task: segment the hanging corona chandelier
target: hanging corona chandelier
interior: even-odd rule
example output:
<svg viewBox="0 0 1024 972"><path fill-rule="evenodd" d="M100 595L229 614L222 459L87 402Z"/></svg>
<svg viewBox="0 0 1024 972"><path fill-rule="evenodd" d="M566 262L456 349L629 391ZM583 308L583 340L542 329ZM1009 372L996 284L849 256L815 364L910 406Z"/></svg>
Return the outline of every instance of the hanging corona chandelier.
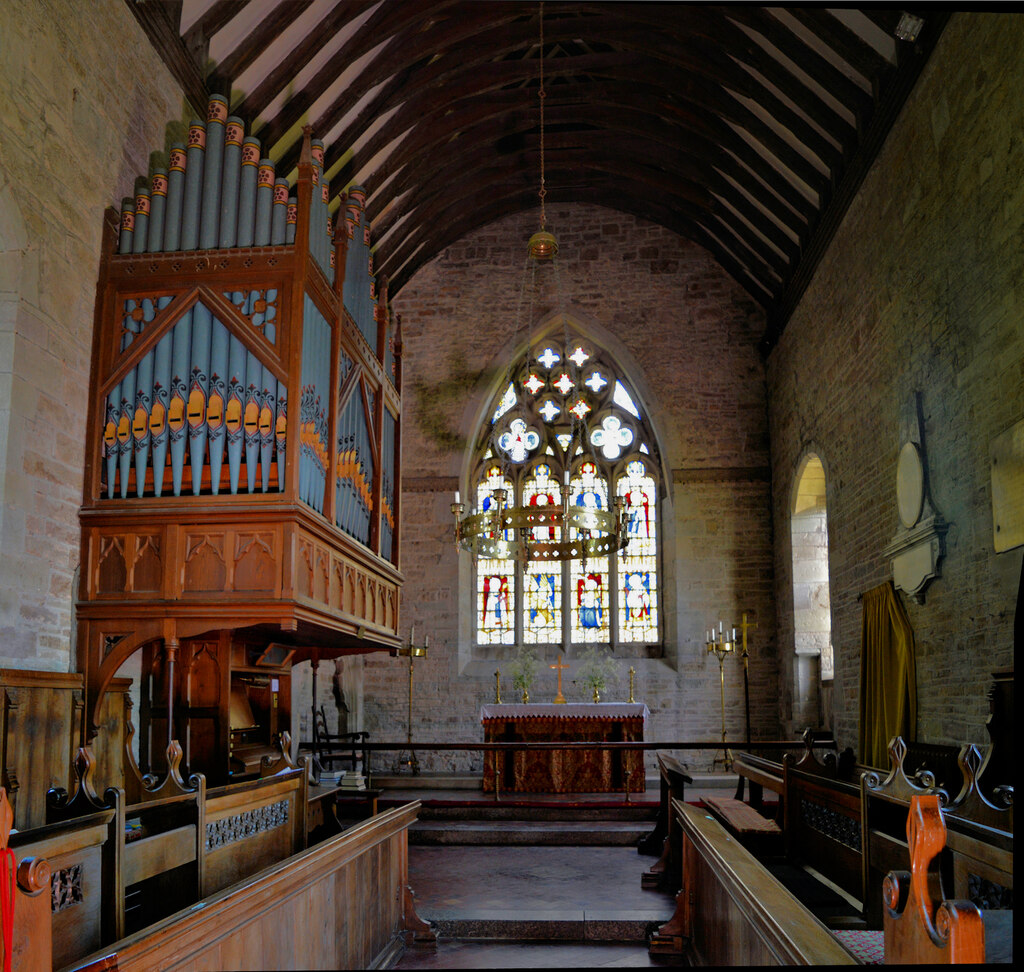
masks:
<svg viewBox="0 0 1024 972"><path fill-rule="evenodd" d="M451 509L455 519L455 545L477 558L551 562L588 559L608 555L625 547L628 541L626 508L622 496L615 497L612 510L571 502L569 466L576 447L588 441L585 414L575 415L570 445L565 448L566 466L561 487L561 504L516 506L505 488L494 488L483 510L464 516L465 508L457 491ZM554 269L561 304L561 289L556 260L558 245L556 238L546 227L545 199L544 52L543 7L540 3L539 79L540 149L540 229L530 236L527 247L527 276L541 264L550 263ZM512 421L510 430L500 434L496 426L491 432L491 453L500 459L506 471L509 461L524 461L531 431L518 419Z"/></svg>

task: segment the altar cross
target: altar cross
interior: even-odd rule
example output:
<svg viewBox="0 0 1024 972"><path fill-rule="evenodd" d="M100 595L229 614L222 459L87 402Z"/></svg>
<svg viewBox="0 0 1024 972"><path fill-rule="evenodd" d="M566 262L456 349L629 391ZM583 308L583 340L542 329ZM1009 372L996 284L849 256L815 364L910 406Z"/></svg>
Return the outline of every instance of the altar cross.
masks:
<svg viewBox="0 0 1024 972"><path fill-rule="evenodd" d="M557 694L553 703L566 703L567 701L562 692L562 671L570 666L560 660L557 663L549 666L552 669L557 670L558 683L557 684Z"/></svg>

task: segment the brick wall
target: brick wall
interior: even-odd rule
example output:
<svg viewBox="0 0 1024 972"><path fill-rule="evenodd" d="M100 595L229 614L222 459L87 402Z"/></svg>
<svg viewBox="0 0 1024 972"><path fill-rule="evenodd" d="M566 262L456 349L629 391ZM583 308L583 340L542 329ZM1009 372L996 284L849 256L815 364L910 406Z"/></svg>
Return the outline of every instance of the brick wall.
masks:
<svg viewBox="0 0 1024 972"><path fill-rule="evenodd" d="M571 317L616 356L648 408L663 452L669 484L662 527L664 658L623 658L619 680L602 698L626 699L630 664L636 668L636 698L651 708L648 739L716 739L721 723L718 662L703 649L703 633L718 617L735 624L744 610L760 625L751 638L755 732L768 736L777 733L774 616L764 368L756 348L765 324L757 305L700 248L659 227L603 209L572 205L549 207L549 226L558 237L560 274ZM494 669L508 665L499 658L482 660L472 651L469 557L455 552L450 504L464 470L467 450L451 442L471 437L514 327L527 238L537 227L536 212L505 219L469 235L423 268L393 303L401 317L405 352L402 526L403 628L416 624L418 642L430 635L429 657L415 663L413 730L418 739L480 740L479 706L494 699ZM403 739L406 727L409 684L406 659L366 659L366 725L377 738ZM726 663L727 722L731 740L743 732L742 668L733 658ZM425 766L480 767L479 754L423 760ZM555 696L555 673L544 670L530 698L539 701ZM533 309L532 323L547 321L555 307L541 300ZM571 669L564 676L567 697L584 701ZM709 763L711 752L691 761Z"/></svg>
<svg viewBox="0 0 1024 972"><path fill-rule="evenodd" d="M66 671L75 664L71 653L73 582L79 556L78 508L81 504L85 423L95 291L103 210L133 191L136 175L147 175L150 151L164 144L167 121L181 115L181 94L123 1L109 0L85 4L72 0L4 4L0 34L0 564L0 666Z"/></svg>
<svg viewBox="0 0 1024 972"><path fill-rule="evenodd" d="M833 716L841 745L857 745L861 611L856 596L892 576L883 549L898 531L895 491L900 406L912 391L921 391L932 499L950 525L941 579L931 583L922 606L904 599L917 642L918 737L933 743L984 742L990 672L1012 663L1013 617L1022 550L994 554L989 459L990 439L1024 417L1024 182L1024 104L1018 94L1024 84L1024 19L1011 15L955 15L890 135L768 364L776 548L775 569L780 645L793 643L792 556L787 505L802 454L812 444L826 465L833 629L836 669Z"/></svg>

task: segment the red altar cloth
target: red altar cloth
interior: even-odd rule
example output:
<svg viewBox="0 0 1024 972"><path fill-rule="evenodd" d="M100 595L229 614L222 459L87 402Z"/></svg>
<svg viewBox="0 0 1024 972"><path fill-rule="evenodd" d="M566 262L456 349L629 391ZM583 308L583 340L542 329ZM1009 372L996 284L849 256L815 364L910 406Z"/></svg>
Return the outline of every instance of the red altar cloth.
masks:
<svg viewBox="0 0 1024 972"><path fill-rule="evenodd" d="M516 792L626 792L639 793L645 790L643 750L563 750L552 749L529 752L510 750L485 752L483 786L485 792L494 792L496 773L501 790ZM482 707L481 718L486 742L581 741L642 741L648 710L646 705L630 703L571 703L567 704L493 704Z"/></svg>

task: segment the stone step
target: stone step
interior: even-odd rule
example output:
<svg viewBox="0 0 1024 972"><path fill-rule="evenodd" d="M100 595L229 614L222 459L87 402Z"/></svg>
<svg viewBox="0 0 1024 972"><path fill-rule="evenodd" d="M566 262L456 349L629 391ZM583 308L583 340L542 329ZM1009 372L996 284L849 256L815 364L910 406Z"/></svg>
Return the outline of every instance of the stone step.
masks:
<svg viewBox="0 0 1024 972"><path fill-rule="evenodd" d="M420 916L431 922L440 939L465 941L606 942L645 942L648 931L666 921L666 916L655 911L616 912L574 911L555 912L549 910L534 912L519 911L513 919L506 911L485 911L454 916L427 913Z"/></svg>
<svg viewBox="0 0 1024 972"><path fill-rule="evenodd" d="M623 821L644 824L650 829L657 814L657 807L653 804L599 806L577 805L543 805L492 803L484 801L459 803L445 802L434 802L424 798L419 814L420 821L441 821L452 822L463 821L586 822ZM379 808L383 810L399 804L382 795L379 801Z"/></svg>
<svg viewBox="0 0 1024 972"><path fill-rule="evenodd" d="M464 820L436 821L420 819L409 827L409 842L416 845L481 846L633 846L650 832L651 824L646 821L570 821L566 820L538 821Z"/></svg>

